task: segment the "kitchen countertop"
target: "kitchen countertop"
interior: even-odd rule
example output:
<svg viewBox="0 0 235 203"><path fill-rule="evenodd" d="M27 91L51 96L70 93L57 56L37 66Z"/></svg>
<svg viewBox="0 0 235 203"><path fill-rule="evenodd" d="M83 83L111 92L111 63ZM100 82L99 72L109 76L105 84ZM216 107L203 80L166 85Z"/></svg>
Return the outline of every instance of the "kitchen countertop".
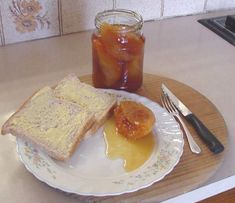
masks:
<svg viewBox="0 0 235 203"><path fill-rule="evenodd" d="M235 10L218 12L168 19L158 21L146 22L144 28L146 40L144 70L145 72L175 79L192 87L204 95L217 107L224 119L227 126L229 143L225 153L225 157L223 162L213 177L203 185L206 186L211 184L216 186L216 182L235 175L235 112L233 109L235 102L235 47L230 44L197 22L198 19L215 16L234 14ZM47 84L52 85L61 79L67 74L73 72L79 75L90 74L92 65L91 56L91 32L83 32L64 36L11 45L4 47L0 47L0 125L13 113L26 98L38 89ZM12 136L2 136L0 139L0 172L1 176L0 191L0 202L41 202L76 202L76 199L72 198L51 188L36 180L24 167L19 160L15 146L15 138ZM46 195L46 199L37 198Z"/></svg>

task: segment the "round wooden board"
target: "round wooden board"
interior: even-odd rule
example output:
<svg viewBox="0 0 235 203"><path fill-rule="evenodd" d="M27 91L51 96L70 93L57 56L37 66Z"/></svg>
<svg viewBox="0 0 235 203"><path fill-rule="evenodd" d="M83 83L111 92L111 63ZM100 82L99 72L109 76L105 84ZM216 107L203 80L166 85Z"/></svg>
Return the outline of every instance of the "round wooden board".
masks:
<svg viewBox="0 0 235 203"><path fill-rule="evenodd" d="M148 202L158 202L195 189L207 181L216 171L222 162L225 152L216 155L211 152L200 139L194 129L186 123L196 142L198 143L202 150L202 154L198 155L192 154L185 138L185 142L184 151L179 163L170 174L169 174L162 180L145 189L140 190L136 192L116 196L98 197L93 197L77 196L76 198L82 201L120 202L120 201L137 202L144 200ZM189 107L191 111L195 113L198 117L216 136L226 148L227 144L227 131L225 123L221 115L213 104L204 96L192 88L172 79L149 74L144 74L144 82L142 88L135 93L146 97L160 104L161 82L165 84ZM85 83L92 84L91 74L80 78Z"/></svg>

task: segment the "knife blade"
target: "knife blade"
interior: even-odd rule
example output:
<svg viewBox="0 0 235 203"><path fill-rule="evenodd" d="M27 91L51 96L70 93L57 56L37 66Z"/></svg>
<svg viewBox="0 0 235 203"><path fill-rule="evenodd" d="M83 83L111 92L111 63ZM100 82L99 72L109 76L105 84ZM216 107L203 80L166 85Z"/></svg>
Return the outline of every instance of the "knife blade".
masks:
<svg viewBox="0 0 235 203"><path fill-rule="evenodd" d="M162 84L161 87L164 94L166 94L176 107L186 119L189 123L190 122L200 137L208 147L213 153L217 154L223 151L224 150L224 146L222 144L208 128L196 117L196 115L191 112L188 107L173 94L166 86L167 85Z"/></svg>

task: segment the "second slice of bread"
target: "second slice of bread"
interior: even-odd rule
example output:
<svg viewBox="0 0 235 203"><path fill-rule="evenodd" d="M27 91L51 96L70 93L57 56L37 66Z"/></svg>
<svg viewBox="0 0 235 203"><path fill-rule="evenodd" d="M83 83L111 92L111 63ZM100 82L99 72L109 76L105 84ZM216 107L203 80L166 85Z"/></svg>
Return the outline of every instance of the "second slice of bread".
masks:
<svg viewBox="0 0 235 203"><path fill-rule="evenodd" d="M91 130L93 132L99 128L107 118L114 107L116 103L116 96L106 93L99 89L97 89L87 84L83 83L77 78L75 74L71 74L66 77L60 82L59 83L54 90L55 96L61 99L64 99L75 103L82 107L88 111L94 113L95 122L94 123Z"/></svg>

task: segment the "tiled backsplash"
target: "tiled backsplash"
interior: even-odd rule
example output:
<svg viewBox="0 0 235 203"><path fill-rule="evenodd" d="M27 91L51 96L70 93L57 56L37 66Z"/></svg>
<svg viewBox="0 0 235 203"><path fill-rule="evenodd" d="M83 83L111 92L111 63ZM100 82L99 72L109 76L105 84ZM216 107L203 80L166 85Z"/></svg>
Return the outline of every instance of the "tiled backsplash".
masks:
<svg viewBox="0 0 235 203"><path fill-rule="evenodd" d="M0 0L0 46L13 43L61 35L86 30L94 28L94 18L97 13L103 10L110 9L112 8L112 0L34 0ZM144 20L153 20L162 19L167 17L171 17L201 13L209 11L225 9L235 8L235 0L155 0L116 0L116 7L119 8L130 9L138 12L143 16Z"/></svg>
<svg viewBox="0 0 235 203"><path fill-rule="evenodd" d="M112 8L112 0L82 0L61 0L61 12L62 18L61 16L62 22L62 33L65 34L76 32L93 28L94 24L94 20L96 13L101 12L99 11L106 10Z"/></svg>
<svg viewBox="0 0 235 203"><path fill-rule="evenodd" d="M235 6L235 0L207 0L206 7L208 11L210 11L224 9L234 8Z"/></svg>
<svg viewBox="0 0 235 203"><path fill-rule="evenodd" d="M176 16L187 15L196 13L200 13L204 11L204 6L205 0L168 0L164 0L164 7L163 16L167 17Z"/></svg>
<svg viewBox="0 0 235 203"><path fill-rule="evenodd" d="M137 0L139 1L133 0L116 0L116 7L119 8L128 9L133 10L139 13L143 16L144 20L159 19L161 16L161 11L162 7L161 6L162 0Z"/></svg>
<svg viewBox="0 0 235 203"><path fill-rule="evenodd" d="M3 40L2 27L3 27L2 24L1 17L0 19L0 46L4 45L3 44L4 38ZM1 15L1 6L0 8L0 17Z"/></svg>

